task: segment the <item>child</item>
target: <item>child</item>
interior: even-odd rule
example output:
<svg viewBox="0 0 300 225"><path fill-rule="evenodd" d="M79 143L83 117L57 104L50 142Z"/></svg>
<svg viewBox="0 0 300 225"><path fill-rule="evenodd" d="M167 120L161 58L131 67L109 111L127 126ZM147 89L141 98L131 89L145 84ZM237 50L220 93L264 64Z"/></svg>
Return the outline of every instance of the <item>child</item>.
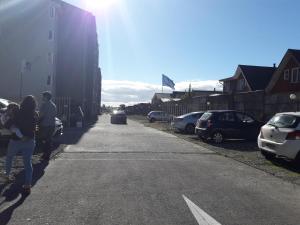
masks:
<svg viewBox="0 0 300 225"><path fill-rule="evenodd" d="M5 112L1 115L1 122L3 126L10 120L14 121L14 119L16 115L19 111L20 109L18 104L14 103L10 103L7 108ZM13 124L9 127L10 132L11 130L12 134L14 134L20 139L24 138L20 130Z"/></svg>

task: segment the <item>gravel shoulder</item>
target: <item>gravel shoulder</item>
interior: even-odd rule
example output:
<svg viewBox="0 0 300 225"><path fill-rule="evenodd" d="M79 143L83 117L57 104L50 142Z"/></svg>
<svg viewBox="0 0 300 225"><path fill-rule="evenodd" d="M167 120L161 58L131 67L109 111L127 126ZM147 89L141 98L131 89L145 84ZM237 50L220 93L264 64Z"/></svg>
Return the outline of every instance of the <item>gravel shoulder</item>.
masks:
<svg viewBox="0 0 300 225"><path fill-rule="evenodd" d="M0 186L4 185L5 165L5 157L7 149L6 145L2 143L1 142L0 149ZM11 172L14 177L18 177L16 176L24 169L23 164L22 156L21 155L17 155L13 163L12 171ZM59 153L63 151L66 146L65 144L54 143L54 146L52 151L51 158L52 158L56 157ZM44 152L39 151L35 151L33 156L32 159L33 166L38 164L42 162L42 158L41 157L43 153Z"/></svg>
<svg viewBox="0 0 300 225"><path fill-rule="evenodd" d="M246 164L250 166L266 172L284 180L288 181L295 184L300 185L300 165L296 165L291 162L281 159L277 158L272 160L266 160L261 154L257 146L257 142L252 142L240 140L229 140L220 145L216 145L212 143L206 143L202 141L195 135L188 135L180 133L175 132L171 127L169 123L161 122L149 123L147 119L143 116L128 116L129 119L139 122L145 126L154 128L165 132L170 133L178 137L213 151L221 155L238 161Z"/></svg>

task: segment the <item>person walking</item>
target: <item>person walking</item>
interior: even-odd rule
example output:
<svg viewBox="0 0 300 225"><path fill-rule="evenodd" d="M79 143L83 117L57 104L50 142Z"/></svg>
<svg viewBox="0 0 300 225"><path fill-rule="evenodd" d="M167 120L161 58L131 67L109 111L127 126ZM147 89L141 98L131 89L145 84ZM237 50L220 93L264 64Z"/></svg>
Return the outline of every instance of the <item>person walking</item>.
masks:
<svg viewBox="0 0 300 225"><path fill-rule="evenodd" d="M20 105L20 109L13 118L11 118L5 123L5 127L9 129L13 126L19 129L19 130L22 135L21 137L15 133L12 136L9 142L7 151L6 160L6 177L7 181L11 181L10 174L12 166L12 162L17 153L20 152L22 153L25 172L25 181L23 187L24 191L29 194L31 189L32 177L33 170L32 165L32 156L34 151L35 145L35 136L36 128L38 117L36 110L36 102L34 96L28 96L23 99Z"/></svg>
<svg viewBox="0 0 300 225"><path fill-rule="evenodd" d="M52 100L52 94L49 92L44 92L43 94L42 92L43 102L40 108L39 117L39 127L41 146L43 149L44 153L42 157L45 161L50 159L52 143L52 138L55 128L55 118L57 113L57 109L55 104Z"/></svg>

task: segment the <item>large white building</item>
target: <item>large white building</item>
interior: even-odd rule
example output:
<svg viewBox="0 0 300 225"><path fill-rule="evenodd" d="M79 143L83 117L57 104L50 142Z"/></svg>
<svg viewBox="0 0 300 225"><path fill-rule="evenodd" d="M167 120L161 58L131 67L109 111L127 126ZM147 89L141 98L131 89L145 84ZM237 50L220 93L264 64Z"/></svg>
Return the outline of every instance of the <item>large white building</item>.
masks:
<svg viewBox="0 0 300 225"><path fill-rule="evenodd" d="M95 17L90 13L59 0L0 0L0 97L16 101L29 94L36 96L39 101L42 92L48 90L52 92L55 98L61 97L70 98L73 106L81 106L88 116L88 114L95 114L100 104L101 85L97 84L101 81L101 74L98 65L98 48Z"/></svg>

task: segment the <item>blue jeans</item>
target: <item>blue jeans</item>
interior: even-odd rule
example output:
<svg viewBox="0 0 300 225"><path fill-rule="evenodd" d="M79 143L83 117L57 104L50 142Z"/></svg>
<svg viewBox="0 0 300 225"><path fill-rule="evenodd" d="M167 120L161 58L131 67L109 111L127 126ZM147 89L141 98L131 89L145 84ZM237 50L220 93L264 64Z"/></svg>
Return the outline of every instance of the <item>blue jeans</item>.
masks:
<svg viewBox="0 0 300 225"><path fill-rule="evenodd" d="M12 162L17 153L20 152L22 153L24 166L25 170L25 185L31 185L32 179L33 170L32 165L32 156L34 151L35 145L35 140L33 139L28 139L30 140L22 141L10 140L8 147L6 159L6 174L8 177L11 171L12 163Z"/></svg>

